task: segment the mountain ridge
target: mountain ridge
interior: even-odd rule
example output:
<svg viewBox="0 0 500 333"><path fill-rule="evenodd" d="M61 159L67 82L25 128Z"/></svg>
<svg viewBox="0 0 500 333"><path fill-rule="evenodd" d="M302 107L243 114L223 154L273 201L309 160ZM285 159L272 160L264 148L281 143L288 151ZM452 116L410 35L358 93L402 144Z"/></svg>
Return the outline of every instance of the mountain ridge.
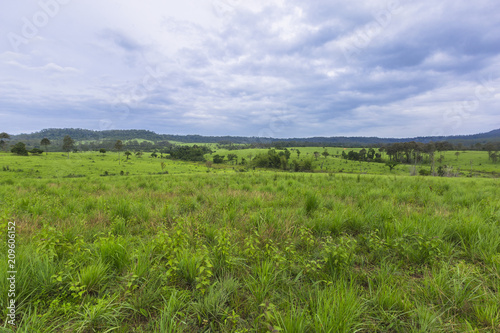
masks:
<svg viewBox="0 0 500 333"><path fill-rule="evenodd" d="M92 141L115 140L128 140L139 139L155 141L175 141L185 143L214 143L227 142L243 144L279 142L317 143L334 144L345 144L349 145L358 144L382 144L413 141L425 143L433 141L447 141L466 144L483 143L491 141L495 142L500 141L500 129L495 129L488 132L466 135L438 136L424 136L404 138L389 138L354 136L349 137L345 136L319 137L291 138L251 137L239 136L215 136L160 134L149 130L105 130L101 131L76 128L50 128L28 134L24 134L11 135L12 140L16 141L31 140L40 140L45 137L51 140L62 140L65 135L69 135L76 141L81 141L88 140Z"/></svg>

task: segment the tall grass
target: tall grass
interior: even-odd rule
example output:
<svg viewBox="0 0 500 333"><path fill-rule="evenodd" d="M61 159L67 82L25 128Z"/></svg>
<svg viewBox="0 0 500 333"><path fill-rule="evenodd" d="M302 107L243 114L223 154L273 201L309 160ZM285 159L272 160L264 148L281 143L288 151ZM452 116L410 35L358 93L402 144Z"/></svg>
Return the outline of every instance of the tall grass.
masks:
<svg viewBox="0 0 500 333"><path fill-rule="evenodd" d="M9 213L4 219L17 221L16 283L20 331L73 332L111 331L162 332L265 332L271 328L289 332L319 332L452 331L471 330L495 332L499 326L500 228L498 220L500 189L495 179L440 179L428 177L407 177L356 175L297 174L261 171L240 173L222 169L188 176L171 172L167 175L139 175L139 162L126 166L130 176L101 176L89 174L87 178L63 178L24 179L0 170L0 181L11 179L0 187L0 206ZM0 309L4 314L7 297L6 271L0 270ZM0 246L0 261L6 262L6 244ZM144 157L145 163L153 168L153 161Z"/></svg>

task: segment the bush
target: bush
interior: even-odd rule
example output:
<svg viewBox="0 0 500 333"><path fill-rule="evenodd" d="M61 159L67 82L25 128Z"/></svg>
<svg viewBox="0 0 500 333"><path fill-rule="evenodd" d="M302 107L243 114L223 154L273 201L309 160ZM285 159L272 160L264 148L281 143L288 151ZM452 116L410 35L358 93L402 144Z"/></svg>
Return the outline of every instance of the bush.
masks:
<svg viewBox="0 0 500 333"><path fill-rule="evenodd" d="M19 142L15 144L11 150L11 152L21 156L28 156L28 151L26 150L26 146L23 142Z"/></svg>
<svg viewBox="0 0 500 333"><path fill-rule="evenodd" d="M427 176L431 175L431 171L426 169L420 169L419 172L419 174L423 176Z"/></svg>
<svg viewBox="0 0 500 333"><path fill-rule="evenodd" d="M42 152L44 151L38 148L34 148L30 151L28 151L32 154L37 155L44 153Z"/></svg>

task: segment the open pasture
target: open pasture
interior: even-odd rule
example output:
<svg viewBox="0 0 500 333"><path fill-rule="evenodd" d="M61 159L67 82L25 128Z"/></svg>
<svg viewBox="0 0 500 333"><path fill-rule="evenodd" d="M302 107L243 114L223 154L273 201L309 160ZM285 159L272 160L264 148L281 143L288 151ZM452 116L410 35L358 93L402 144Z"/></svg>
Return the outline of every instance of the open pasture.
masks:
<svg viewBox="0 0 500 333"><path fill-rule="evenodd" d="M500 327L500 187L497 179L420 177L260 171L238 172L228 169L207 172L205 165L144 157L118 165L117 154L102 157L95 153L70 154L70 158L54 153L47 156L21 157L1 156L2 164L9 163L9 171L0 171L1 231L4 238L7 221L16 221L17 313L20 325L18 332L254 332L468 332L496 332ZM8 287L7 273L3 268L0 272L0 308L5 319ZM0 250L0 261L7 262L7 247L4 241ZM170 174L153 174L161 171L160 162L166 163ZM100 176L105 171L116 176ZM69 173L83 177L66 177Z"/></svg>

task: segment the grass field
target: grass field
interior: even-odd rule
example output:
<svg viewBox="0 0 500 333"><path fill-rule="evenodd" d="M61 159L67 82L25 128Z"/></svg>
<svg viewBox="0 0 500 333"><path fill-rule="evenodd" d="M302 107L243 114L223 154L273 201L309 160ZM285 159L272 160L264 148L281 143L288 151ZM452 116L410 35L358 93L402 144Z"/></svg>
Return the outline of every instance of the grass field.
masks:
<svg viewBox="0 0 500 333"><path fill-rule="evenodd" d="M314 168L319 171L330 172L381 174L409 175L413 165L400 164L390 173L389 168L383 163L363 162L346 160L341 158L342 151L358 151L363 148L338 148L328 147L324 148L320 147L296 147L294 148L288 148L291 152L291 159L303 160L306 159L312 159ZM475 176L483 176L485 177L500 176L500 164L491 162L488 158L488 153L484 151L460 151L458 156L455 155L458 151L448 151L446 152L436 153L436 160L440 155L444 156L441 163L435 161L435 167L447 165L453 167L453 169L466 175L471 173ZM231 153L238 155L238 160L244 157L247 161L261 153L266 153L267 149L252 149L236 150L216 149L212 155L217 154L226 156ZM430 170L430 164L417 164L417 171L422 168ZM325 157L321 155L325 151L329 152L329 156ZM320 156L316 159L313 152L319 152ZM384 160L388 159L385 153L381 153ZM206 159L210 159L210 155L206 155ZM296 154L298 149L301 155Z"/></svg>
<svg viewBox="0 0 500 333"><path fill-rule="evenodd" d="M500 332L500 184L498 178L473 178L409 177L408 166L399 166L392 173L382 164L366 163L367 174L359 174L359 162L352 162L353 173L294 173L259 170L242 172L228 164L209 169L202 164L134 156L128 161L114 153L93 153L50 154L41 156L19 157L0 153L0 219L2 238L6 240L8 221L16 221L16 308L17 332L433 332ZM14 332L6 321L9 286L7 270L8 251L7 242L2 242L0 249L0 308L2 312L0 332ZM465 152L457 156L447 151L444 163L465 167L474 156L473 168L479 176L499 169L485 160L486 152ZM326 159L333 170L345 160L319 157L317 164ZM302 157L310 155L319 148L300 148ZM240 150L231 152L244 157L259 151ZM379 172L370 165L384 167Z"/></svg>

